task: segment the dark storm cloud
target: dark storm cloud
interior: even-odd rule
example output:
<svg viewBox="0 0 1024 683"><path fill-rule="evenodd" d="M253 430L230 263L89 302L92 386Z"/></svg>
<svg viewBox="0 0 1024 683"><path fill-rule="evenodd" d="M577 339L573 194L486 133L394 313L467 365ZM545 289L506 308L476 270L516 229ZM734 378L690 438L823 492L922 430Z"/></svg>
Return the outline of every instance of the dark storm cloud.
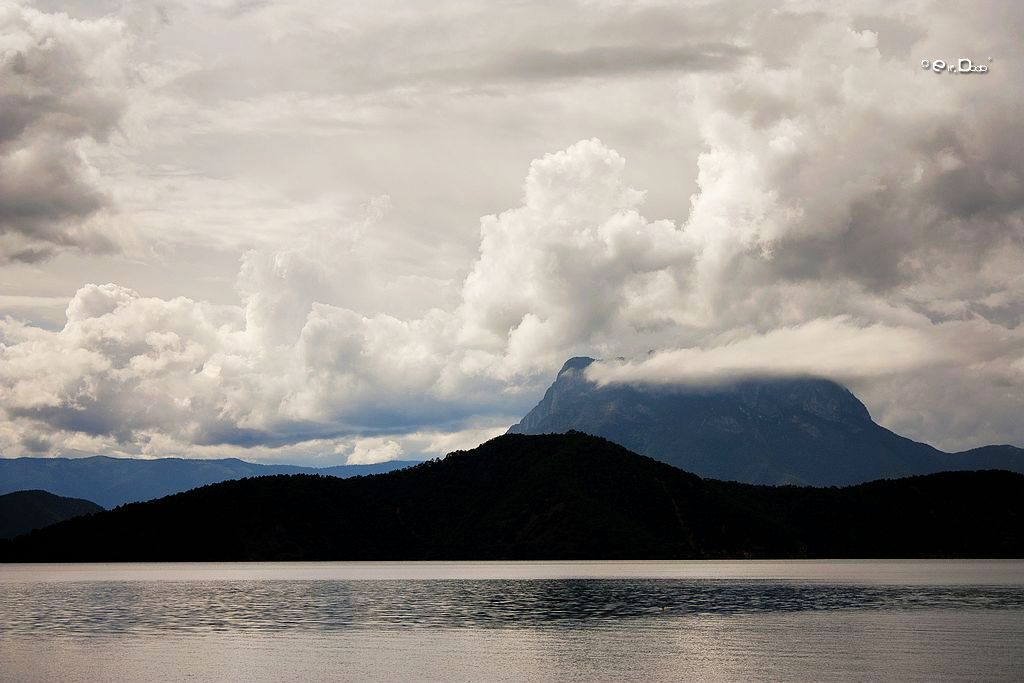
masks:
<svg viewBox="0 0 1024 683"><path fill-rule="evenodd" d="M8 37L8 48L0 54L0 261L38 262L62 249L74 248L92 252L112 251L116 246L112 238L87 222L111 203L107 193L98 186L92 170L78 146L85 139L105 140L116 128L125 106L118 55L122 38L120 25L114 21L76 22L64 16L45 15L27 8L8 8L0 16L0 28Z"/></svg>
<svg viewBox="0 0 1024 683"><path fill-rule="evenodd" d="M52 445L50 441L44 437L32 435L26 435L21 439L21 443L27 452L34 453L45 453L51 449Z"/></svg>
<svg viewBox="0 0 1024 683"><path fill-rule="evenodd" d="M131 439L133 426L126 426L120 411L121 406L114 400L104 402L96 401L80 402L76 405L68 402L57 405L22 408L10 408L6 411L9 418L29 420L45 426L52 430L62 430L96 436L106 436L114 438L117 442L126 443ZM105 399L116 399L108 395Z"/></svg>

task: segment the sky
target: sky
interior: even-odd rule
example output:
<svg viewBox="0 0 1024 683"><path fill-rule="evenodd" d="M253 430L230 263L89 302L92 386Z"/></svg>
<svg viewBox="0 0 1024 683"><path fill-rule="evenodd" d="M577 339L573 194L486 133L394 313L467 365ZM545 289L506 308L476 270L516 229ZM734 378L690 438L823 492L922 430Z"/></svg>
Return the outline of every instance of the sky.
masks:
<svg viewBox="0 0 1024 683"><path fill-rule="evenodd" d="M594 382L688 383L746 374L815 374L845 383L865 402L876 421L906 436L954 451L995 442L1024 446L1024 34L1024 8L1005 2L497 2L367 3L255 0L0 2L0 454L224 457L323 465L434 457L500 434L536 403L564 360L578 354L610 360L588 370ZM964 58L985 72L936 72L930 63Z"/></svg>

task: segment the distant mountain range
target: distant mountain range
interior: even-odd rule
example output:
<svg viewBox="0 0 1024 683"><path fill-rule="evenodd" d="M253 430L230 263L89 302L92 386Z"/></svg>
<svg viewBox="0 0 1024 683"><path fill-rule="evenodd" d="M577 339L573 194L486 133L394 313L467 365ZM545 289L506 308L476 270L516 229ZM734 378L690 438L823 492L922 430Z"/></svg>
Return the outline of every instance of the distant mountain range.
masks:
<svg viewBox="0 0 1024 683"><path fill-rule="evenodd" d="M0 539L10 538L78 516L103 511L101 507L87 500L61 497L40 490L28 490L0 495Z"/></svg>
<svg viewBox="0 0 1024 683"><path fill-rule="evenodd" d="M630 449L707 478L769 484L846 485L881 479L959 470L1002 469L1024 473L1024 449L1007 446L988 446L961 453L947 453L896 434L874 422L865 407L849 390L832 381L810 378L775 378L749 379L701 387L667 387L615 384L600 386L586 379L585 370L594 360L580 356L565 363L541 402L508 432L522 434L560 433L576 430L603 437Z"/></svg>
<svg viewBox="0 0 1024 683"><path fill-rule="evenodd" d="M262 477L223 482L165 498L71 519L10 541L0 541L0 561L379 560L590 559L809 557L1019 557L1024 555L1024 475L1006 472L954 472L840 488L768 487L706 480L586 434L539 436L505 435L472 450L383 475L344 479L303 475Z"/></svg>
<svg viewBox="0 0 1024 683"><path fill-rule="evenodd" d="M319 474L342 477L381 473L415 464L408 461L395 461L366 465L344 465L321 468L281 465L255 464L236 459L203 460L170 458L148 460L95 456L82 458L28 458L0 459L0 494L23 490L39 489L61 496L86 499L107 508L127 503L152 499L210 484L232 479L283 474Z"/></svg>

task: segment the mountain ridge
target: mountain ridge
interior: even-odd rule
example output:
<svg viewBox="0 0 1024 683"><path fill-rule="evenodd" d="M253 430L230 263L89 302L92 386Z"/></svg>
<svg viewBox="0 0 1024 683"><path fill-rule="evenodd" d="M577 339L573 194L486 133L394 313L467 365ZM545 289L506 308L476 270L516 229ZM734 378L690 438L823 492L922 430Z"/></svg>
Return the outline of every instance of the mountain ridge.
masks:
<svg viewBox="0 0 1024 683"><path fill-rule="evenodd" d="M1024 450L1009 446L985 446L959 453L947 453L895 433L875 423L865 405L848 389L830 380L811 377L749 377L701 386L660 386L619 384L597 385L586 378L586 368L595 361L587 356L568 359L537 405L507 432L526 434L559 433L572 429L607 438L629 449L706 477L766 484L847 485L884 478L967 469L1008 469L1024 473Z"/></svg>
<svg viewBox="0 0 1024 683"><path fill-rule="evenodd" d="M412 465L414 461L395 461L364 465L341 465L319 468L290 465L269 465L253 463L236 458L210 459L193 459L172 457L147 460L96 455L82 458L0 458L0 494L22 490L41 489L57 495L88 500L107 508L123 504L156 498L217 482L245 477L303 473L345 477L389 471Z"/></svg>

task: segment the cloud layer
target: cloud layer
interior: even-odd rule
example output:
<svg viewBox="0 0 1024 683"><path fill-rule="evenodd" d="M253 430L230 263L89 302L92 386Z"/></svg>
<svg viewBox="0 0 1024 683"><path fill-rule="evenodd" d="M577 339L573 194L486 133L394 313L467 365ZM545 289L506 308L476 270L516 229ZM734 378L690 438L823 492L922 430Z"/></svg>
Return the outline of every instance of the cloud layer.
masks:
<svg viewBox="0 0 1024 683"><path fill-rule="evenodd" d="M193 297L153 297L119 284L85 284L71 298L62 329L46 330L9 316L0 326L0 446L6 454L73 449L154 455L248 453L261 458L347 458L353 462L431 454L497 433L535 401L562 360L578 353L626 360L592 365L591 378L603 382L707 382L747 374L819 374L842 380L863 396L877 419L900 432L952 449L992 442L1024 443L1019 416L1024 407L1024 197L1021 81L1020 12L995 4L965 16L924 2L914 15L880 6L849 13L827 4L785 3L715 18L697 9L694 20L730 29L684 49L634 48L677 18L670 7L611 12L563 51L537 53L516 44L472 66L453 62L442 69L368 70L364 91L435 87L504 88L526 81L558 83L675 72L679 120L696 122L695 184L686 216L650 219L646 193L631 186L625 156L595 137L530 162L517 203L480 221L475 255L455 267L432 271L422 263L435 233L423 229L389 230L404 208L401 193L373 195L358 208L309 203L313 219L243 252L229 304ZM56 45L19 68L14 50L3 51L5 68L23 70L23 79L0 94L17 114L0 134L0 161L49 158L40 150L52 148L75 196L25 189L24 197L49 197L33 220L28 209L1 214L8 259L29 260L64 248L107 249L95 228L107 202L78 145L110 136L120 120L142 126L123 110L124 24L102 18L86 22L10 7L4 18L28 44ZM982 43L997 57L986 75L936 74L918 67L922 57L951 59ZM17 206L20 188L48 182L38 169L0 190L0 207ZM232 184L196 183L230 193ZM489 159L478 159L473 173L485 173ZM266 7L247 20L268 22ZM178 88L205 87L186 78Z"/></svg>
<svg viewBox="0 0 1024 683"><path fill-rule="evenodd" d="M845 317L815 319L800 325L774 329L764 334L750 336L708 348L688 348L663 351L638 362L603 361L588 367L587 377L600 384L615 383L670 384L705 384L755 376L822 376L849 383L911 371L954 360L920 330L876 323L861 327L850 323Z"/></svg>

